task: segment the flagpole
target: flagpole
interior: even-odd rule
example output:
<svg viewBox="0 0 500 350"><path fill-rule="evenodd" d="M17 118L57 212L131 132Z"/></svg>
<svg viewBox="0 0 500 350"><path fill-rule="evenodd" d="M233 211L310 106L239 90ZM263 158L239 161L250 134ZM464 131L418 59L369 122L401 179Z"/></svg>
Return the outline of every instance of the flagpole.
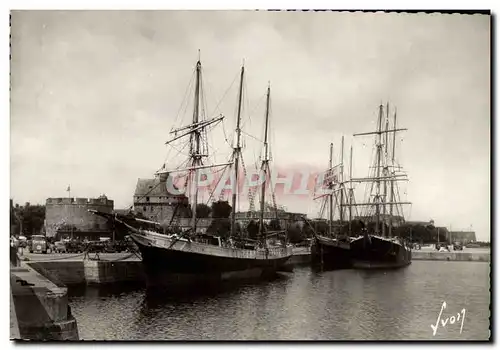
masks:
<svg viewBox="0 0 500 350"><path fill-rule="evenodd" d="M70 208L72 208L71 192L70 185L68 185L67 192L68 190L68 194L70 201ZM71 231L70 235L72 241L73 239L73 226L71 223ZM70 210L70 214L71 216L71 212Z"/></svg>

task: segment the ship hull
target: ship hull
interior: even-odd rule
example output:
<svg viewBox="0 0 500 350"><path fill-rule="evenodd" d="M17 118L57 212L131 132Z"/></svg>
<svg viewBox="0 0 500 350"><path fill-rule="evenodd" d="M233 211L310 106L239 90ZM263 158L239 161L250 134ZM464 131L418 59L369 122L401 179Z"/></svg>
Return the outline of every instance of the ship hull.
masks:
<svg viewBox="0 0 500 350"><path fill-rule="evenodd" d="M171 239L154 237L150 239L141 235L130 235L138 246L141 254L148 287L174 287L189 284L216 284L226 281L260 279L275 276L277 272L283 270L286 262L291 257L291 247L290 254L283 254L283 251L277 252L270 252L266 258L264 252L260 253L249 250L240 250L207 245L194 242L176 241Z"/></svg>
<svg viewBox="0 0 500 350"><path fill-rule="evenodd" d="M339 241L326 237L317 236L311 249L311 259L313 266L320 266L325 269L337 269L350 268L352 265L350 247L349 243Z"/></svg>
<svg viewBox="0 0 500 350"><path fill-rule="evenodd" d="M352 264L353 268L362 269L388 269L405 267L411 264L412 257L410 248L404 246L400 243L391 240L376 236L365 236L354 240L351 243L351 248Z"/></svg>

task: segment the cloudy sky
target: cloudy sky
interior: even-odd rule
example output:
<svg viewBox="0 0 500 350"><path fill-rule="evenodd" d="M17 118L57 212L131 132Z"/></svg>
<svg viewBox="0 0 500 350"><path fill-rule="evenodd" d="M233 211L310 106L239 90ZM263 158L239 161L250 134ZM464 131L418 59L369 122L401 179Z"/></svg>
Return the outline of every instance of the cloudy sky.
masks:
<svg viewBox="0 0 500 350"><path fill-rule="evenodd" d="M411 220L435 220L436 224L461 229L473 228L480 240L490 238L490 17L478 15L258 12L206 12L16 11L12 13L11 40L11 196L15 202L43 203L47 197L67 196L66 188L70 183L73 196L92 197L104 193L114 200L117 208L130 207L137 178L149 178L165 161L167 150L164 144L179 112L200 50L203 67L208 118L221 112L228 117L223 126L227 133L233 127L238 71L244 58L246 70L245 120L250 120L248 126L260 133L264 111L263 97L269 80L272 90L273 153L275 164L282 169L321 168L327 164L329 143L334 142L337 157L341 135L345 135L346 151L354 145L354 175L365 176L368 169L372 139L353 139L353 133L373 130L375 124L378 104L388 102L397 108L398 124L409 129L398 136L398 158L412 180L404 188L411 206ZM311 199L289 197L281 199L290 210L308 212L314 211ZM225 144L215 137L215 149L223 149ZM257 152L249 138L247 152Z"/></svg>

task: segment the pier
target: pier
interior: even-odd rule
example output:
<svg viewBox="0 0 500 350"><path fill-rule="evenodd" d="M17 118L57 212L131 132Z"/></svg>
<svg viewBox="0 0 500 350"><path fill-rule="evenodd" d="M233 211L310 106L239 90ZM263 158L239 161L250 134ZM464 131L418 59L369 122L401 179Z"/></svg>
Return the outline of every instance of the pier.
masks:
<svg viewBox="0 0 500 350"><path fill-rule="evenodd" d="M414 250L412 252L412 260L424 260L447 261L456 261L483 262L491 262L491 253L488 251L477 251L470 249L471 250L463 251L440 252L436 251Z"/></svg>
<svg viewBox="0 0 500 350"><path fill-rule="evenodd" d="M10 273L10 308L11 312L10 323L10 338L17 340L79 340L77 324L75 319L72 315L68 303L67 288L53 283L30 267L23 264L23 266L11 266Z"/></svg>
<svg viewBox="0 0 500 350"><path fill-rule="evenodd" d="M34 254L24 254L22 265L30 268L42 275L53 283L63 286L67 285L90 284L105 284L131 282L145 282L145 277L141 260L136 255L129 253L105 253L99 255L98 260L93 257L84 259L84 254L52 254L48 255ZM412 250L412 260L452 261L467 262L491 262L491 255L489 250L467 249L463 251L440 252L428 249ZM291 267L311 264L310 247L298 247L293 249L293 255L286 264Z"/></svg>
<svg viewBox="0 0 500 350"><path fill-rule="evenodd" d="M28 260L23 263L43 275L54 283L65 285L98 284L105 284L131 282L143 282L145 279L141 260L135 255L130 253L105 253L98 256L91 254L89 258L85 258L84 254L54 254L50 255L28 254Z"/></svg>

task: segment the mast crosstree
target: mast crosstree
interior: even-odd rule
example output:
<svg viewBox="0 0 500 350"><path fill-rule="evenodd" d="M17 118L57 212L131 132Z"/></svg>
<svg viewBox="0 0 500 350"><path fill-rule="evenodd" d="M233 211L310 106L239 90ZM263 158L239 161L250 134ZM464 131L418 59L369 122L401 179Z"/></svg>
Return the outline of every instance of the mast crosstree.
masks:
<svg viewBox="0 0 500 350"><path fill-rule="evenodd" d="M156 172L157 175L170 173L188 171L188 188L192 214L191 227L193 233L196 233L197 217L198 194L199 188L198 184L199 178L199 170L207 168L226 166L233 164L232 162L208 165L203 165L203 158L208 157L208 147L206 139L203 135L207 127L215 125L220 122L225 118L222 114L209 120L204 120L204 109L200 108L202 100L202 67L200 59L197 60L195 72L195 83L194 102L192 120L192 124L175 129L169 132L175 136L164 144L168 145L175 141L184 137L189 136L189 152L188 167L181 169L169 170L163 169ZM183 134L177 135L180 131Z"/></svg>
<svg viewBox="0 0 500 350"><path fill-rule="evenodd" d="M369 201L362 203L356 203L342 204L350 208L359 206L366 207L365 213L368 218L370 208L375 208L375 234L385 236L387 235L385 231L387 212L387 206L389 206L388 231L388 236L392 238L393 212L394 206L399 214L398 206L409 204L412 202L400 201L397 198L398 189L397 184L398 181L408 181L407 174L401 173L401 167L396 165L395 156L396 132L408 130L405 128L397 128L396 123L396 111L394 114L394 121L391 129L389 114L389 104L387 103L384 116L384 107L381 103L379 109L377 127L377 131L353 134L357 136L375 135L375 139L376 155L374 165L370 167L375 176L370 176L366 178L352 178L352 169L351 172L351 192L352 190L352 183L363 182L375 184L369 194ZM393 133L392 144L392 150L389 140L389 134Z"/></svg>

